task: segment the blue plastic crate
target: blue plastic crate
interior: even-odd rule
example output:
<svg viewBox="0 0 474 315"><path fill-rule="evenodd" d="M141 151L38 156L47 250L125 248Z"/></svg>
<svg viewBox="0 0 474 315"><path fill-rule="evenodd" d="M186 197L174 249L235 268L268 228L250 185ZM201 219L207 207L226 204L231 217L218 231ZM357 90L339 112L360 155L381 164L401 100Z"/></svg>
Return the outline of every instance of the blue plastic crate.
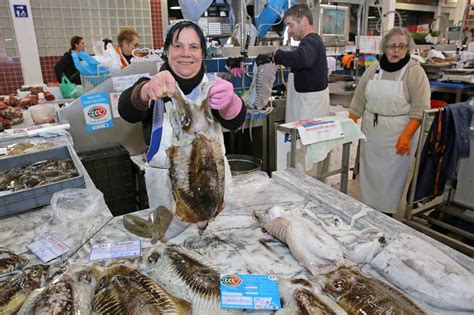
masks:
<svg viewBox="0 0 474 315"><path fill-rule="evenodd" d="M85 182L83 174L80 168L76 166L76 162L72 157L69 147L63 146L29 154L2 159L0 163L0 172L12 169L18 167L24 167L43 160L64 160L71 159L79 175L72 178L41 186L17 191L0 195L0 217L10 216L29 211L35 208L50 204L51 197L56 192L68 188L85 188Z"/></svg>

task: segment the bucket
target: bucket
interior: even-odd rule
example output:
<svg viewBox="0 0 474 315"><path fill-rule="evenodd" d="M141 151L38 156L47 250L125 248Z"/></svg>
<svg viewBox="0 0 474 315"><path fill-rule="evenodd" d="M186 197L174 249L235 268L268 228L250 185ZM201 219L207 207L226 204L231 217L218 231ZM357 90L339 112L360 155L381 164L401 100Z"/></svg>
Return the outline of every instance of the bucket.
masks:
<svg viewBox="0 0 474 315"><path fill-rule="evenodd" d="M260 170L262 165L262 160L256 157L248 155L238 154L230 154L226 155L231 171L232 175L241 175L246 174Z"/></svg>
<svg viewBox="0 0 474 315"><path fill-rule="evenodd" d="M447 105L447 102L440 100L431 100L430 103L431 109L434 109L443 107Z"/></svg>

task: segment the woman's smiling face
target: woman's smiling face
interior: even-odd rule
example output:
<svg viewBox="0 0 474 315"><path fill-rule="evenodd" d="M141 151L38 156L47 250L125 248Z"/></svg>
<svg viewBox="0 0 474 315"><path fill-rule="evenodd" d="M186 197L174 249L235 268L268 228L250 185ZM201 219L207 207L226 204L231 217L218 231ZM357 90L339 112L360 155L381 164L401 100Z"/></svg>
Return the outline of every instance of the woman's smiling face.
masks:
<svg viewBox="0 0 474 315"><path fill-rule="evenodd" d="M168 61L169 65L175 74L182 78L187 79L192 78L197 75L202 65L203 60L202 51L199 35L197 33L193 28L185 27L180 32L176 32L167 53Z"/></svg>

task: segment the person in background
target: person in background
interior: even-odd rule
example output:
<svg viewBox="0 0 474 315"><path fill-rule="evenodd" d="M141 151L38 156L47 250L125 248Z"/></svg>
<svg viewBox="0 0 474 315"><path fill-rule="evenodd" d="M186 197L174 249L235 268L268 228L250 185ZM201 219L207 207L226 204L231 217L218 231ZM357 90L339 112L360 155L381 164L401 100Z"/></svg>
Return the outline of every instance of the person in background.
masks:
<svg viewBox="0 0 474 315"><path fill-rule="evenodd" d="M131 123L142 122L145 142L149 147L146 160L151 161L158 150L162 132L159 126L163 121L163 112L165 97L174 95L176 83L186 96L192 100L199 98L201 84L205 81L215 81L214 85L209 92L209 102L215 122L227 129L234 130L241 126L245 119L246 108L243 102L234 92L233 85L228 81L221 79L216 76L205 73L203 59L206 53L205 37L199 26L192 21L184 20L171 25L168 30L164 44L164 56L165 62L158 73L149 79L141 78L131 87L122 93L119 100L118 110L122 118Z"/></svg>
<svg viewBox="0 0 474 315"><path fill-rule="evenodd" d="M360 160L360 187L363 202L386 214L392 215L399 207L411 162L414 156L418 137L418 130L423 111L430 108L430 88L428 79L423 69L419 63L410 57L410 52L416 47L407 29L397 27L390 30L383 38L381 42L381 49L383 53L380 60L367 69L358 83L349 111L349 117L355 121L362 116L362 130L368 141L361 141Z"/></svg>
<svg viewBox="0 0 474 315"><path fill-rule="evenodd" d="M274 54L264 54L257 56L256 64L260 64L271 61L291 68L287 83L286 122L290 122L305 119L327 116L329 113L329 106L330 102L329 98L327 62L325 47L320 36L313 32L313 19L311 11L306 4L298 4L293 6L285 13L284 18L288 28L288 35L295 40L300 41L298 48L292 51L286 51L282 49L278 49Z"/></svg>
<svg viewBox="0 0 474 315"><path fill-rule="evenodd" d="M83 38L79 36L73 36L70 41L71 48L70 48L56 64L54 69L57 80L61 82L63 74L73 83L80 85L81 83L80 73L75 66L70 52L75 52L77 53L85 50L85 42Z"/></svg>
<svg viewBox="0 0 474 315"><path fill-rule="evenodd" d="M139 40L139 36L137 32L131 28L123 28L117 36L118 46L115 48L121 62L121 67L122 69L128 66L132 57L132 51L140 46Z"/></svg>

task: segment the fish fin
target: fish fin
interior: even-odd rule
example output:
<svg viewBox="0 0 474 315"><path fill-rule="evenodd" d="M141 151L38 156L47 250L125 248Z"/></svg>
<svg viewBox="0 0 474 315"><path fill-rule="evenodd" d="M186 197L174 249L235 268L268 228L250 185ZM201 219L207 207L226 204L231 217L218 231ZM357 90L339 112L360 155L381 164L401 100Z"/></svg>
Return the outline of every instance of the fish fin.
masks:
<svg viewBox="0 0 474 315"><path fill-rule="evenodd" d="M158 240L162 239L169 227L173 218L172 212L164 206L160 206L155 210L153 212L150 216L149 221L149 229L151 233L151 244L157 244Z"/></svg>
<svg viewBox="0 0 474 315"><path fill-rule="evenodd" d="M149 221L146 220L135 215L132 215L128 214L123 216L123 224L126 229L130 232L138 236L145 238L152 238L152 233L150 232L149 225Z"/></svg>

